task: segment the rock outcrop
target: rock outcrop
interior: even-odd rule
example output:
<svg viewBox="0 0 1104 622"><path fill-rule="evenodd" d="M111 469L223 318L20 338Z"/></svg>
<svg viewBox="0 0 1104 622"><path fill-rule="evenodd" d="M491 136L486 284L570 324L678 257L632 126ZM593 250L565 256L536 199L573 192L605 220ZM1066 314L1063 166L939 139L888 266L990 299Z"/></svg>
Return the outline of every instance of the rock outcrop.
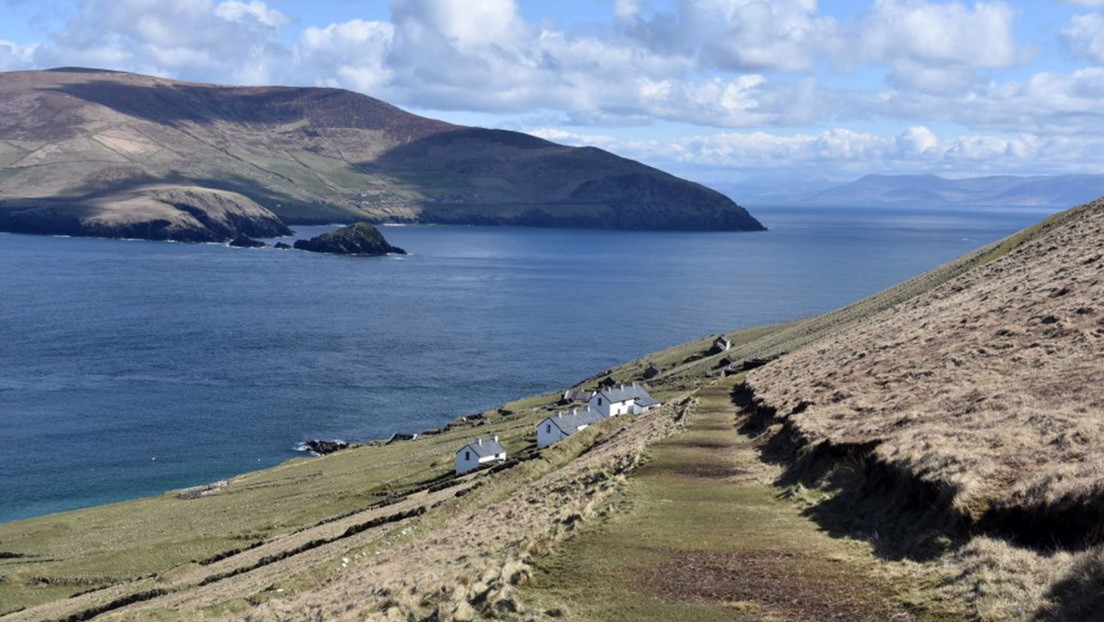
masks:
<svg viewBox="0 0 1104 622"><path fill-rule="evenodd" d="M310 439L302 443L302 447L308 451L315 453L319 455L324 455L345 449L349 447L349 443L339 440Z"/></svg>
<svg viewBox="0 0 1104 622"><path fill-rule="evenodd" d="M297 240L294 244L294 248L314 252L347 255L365 255L406 254L405 250L390 245L376 227L368 223L359 222L307 240Z"/></svg>
<svg viewBox="0 0 1104 622"><path fill-rule="evenodd" d="M229 246L247 248L262 248L266 246L266 243L262 241L256 240L244 234L239 234L238 236L229 242Z"/></svg>

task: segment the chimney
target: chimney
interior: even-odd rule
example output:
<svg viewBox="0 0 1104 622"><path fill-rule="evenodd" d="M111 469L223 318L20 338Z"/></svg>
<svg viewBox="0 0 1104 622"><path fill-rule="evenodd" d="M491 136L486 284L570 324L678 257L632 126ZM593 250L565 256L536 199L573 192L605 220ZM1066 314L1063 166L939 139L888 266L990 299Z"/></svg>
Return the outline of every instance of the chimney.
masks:
<svg viewBox="0 0 1104 622"><path fill-rule="evenodd" d="M499 440L498 434L493 436L493 441L497 443Z"/></svg>
<svg viewBox="0 0 1104 622"><path fill-rule="evenodd" d="M478 445L482 446L482 439L479 437L477 437L476 441Z"/></svg>
<svg viewBox="0 0 1104 622"><path fill-rule="evenodd" d="M578 409L576 408L574 408L572 412L573 415L577 415L578 413Z"/></svg>

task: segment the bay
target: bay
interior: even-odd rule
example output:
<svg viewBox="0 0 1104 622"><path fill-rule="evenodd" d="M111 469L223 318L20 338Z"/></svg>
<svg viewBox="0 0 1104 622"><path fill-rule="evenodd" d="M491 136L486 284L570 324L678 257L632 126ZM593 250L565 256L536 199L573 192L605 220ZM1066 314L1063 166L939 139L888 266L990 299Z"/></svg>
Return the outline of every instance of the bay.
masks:
<svg viewBox="0 0 1104 622"><path fill-rule="evenodd" d="M296 455L295 446L307 437L364 440L431 428L519 397L564 388L615 364L708 334L803 317L843 306L1042 220L1050 210L763 207L752 211L771 229L765 233L638 232L435 226L384 227L387 240L411 253L406 257L352 258L270 249L240 249L219 245L67 238L0 234L0 522L147 495L277 464ZM329 227L298 227L297 238L318 235Z"/></svg>

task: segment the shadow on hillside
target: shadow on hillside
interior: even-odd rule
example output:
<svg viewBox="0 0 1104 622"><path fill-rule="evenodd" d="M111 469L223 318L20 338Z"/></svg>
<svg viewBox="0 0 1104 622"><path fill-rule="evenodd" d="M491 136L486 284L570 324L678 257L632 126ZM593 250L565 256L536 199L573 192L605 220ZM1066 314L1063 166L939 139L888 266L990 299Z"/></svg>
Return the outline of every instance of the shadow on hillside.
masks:
<svg viewBox="0 0 1104 622"><path fill-rule="evenodd" d="M1032 619L1037 620L1059 620L1063 621L1088 620L1104 620L1104 550L1098 549L1077 562L1064 578L1053 584L1047 594L1047 600L1052 604L1040 609Z"/></svg>
<svg viewBox="0 0 1104 622"><path fill-rule="evenodd" d="M761 459L785 469L775 483L787 497L800 497L811 491L831 491L826 499L815 493L806 495L816 500L803 512L831 536L861 539L869 542L878 557L890 560L929 560L964 542L968 536L968 526L950 507L951 495L903 474L891 472L869 458L877 442L847 446L832 446L822 443L809 447L802 446L791 430L781 423L774 410L755 401L755 396L745 383L733 388L731 399L743 414L737 423L740 432L756 439ZM794 414L803 410L799 404Z"/></svg>
<svg viewBox="0 0 1104 622"><path fill-rule="evenodd" d="M543 139L517 132L470 127L462 127L438 132L404 141L369 161L355 164L363 172L388 175L409 187L415 188L431 198L430 203L475 205L506 202L522 204L531 202L534 196L543 201L565 199L572 189L563 187L566 178L578 180L593 176L595 168L601 172L602 157L595 158L591 152L604 153L596 149L577 149L555 144Z"/></svg>
<svg viewBox="0 0 1104 622"><path fill-rule="evenodd" d="M104 106L129 116L177 128L183 123L210 124L222 122L250 125L279 125L305 120L310 128L353 128L367 130L386 130L392 133L412 136L441 131L454 126L441 122L411 115L382 101L349 91L329 88L263 87L227 87L184 83L151 85L126 82L140 78L129 76L115 80L92 80L51 86L46 89L64 93L87 102Z"/></svg>
<svg viewBox="0 0 1104 622"><path fill-rule="evenodd" d="M190 176L174 171L163 176L157 177L146 175L135 176L127 179L101 183L89 183L75 188L71 198L86 201L140 190L148 186L191 186L235 192L249 198L277 214L286 224L309 225L351 221L351 213L315 203L303 203L298 199L264 186L255 180L239 175L229 175L221 177Z"/></svg>
<svg viewBox="0 0 1104 622"><path fill-rule="evenodd" d="M763 230L762 225L728 198L712 189L594 147L570 147L518 132L477 128L456 128L407 141L356 167L365 172L390 177L427 197L421 208L422 219L429 222L609 229L709 231Z"/></svg>
<svg viewBox="0 0 1104 622"><path fill-rule="evenodd" d="M882 559L927 561L960 547L975 537L983 535L1043 553L1093 551L1089 558L1097 560L1089 570L1072 572L1070 578L1056 585L1055 590L1083 593L1085 581L1095 581L1094 585L1104 585L1104 554L1099 547L1104 540L1104 524L1100 523L1101 504L1085 498L1075 503L1023 508L990 508L979 518L973 519L955 507L956 490L920 479L918 475L875 458L876 440L861 444L804 444L773 408L758 402L748 385L740 384L729 395L742 414L737 424L739 431L756 439L761 459L784 468L776 483L785 496L811 499L804 513L831 536L861 539L871 543L874 553ZM799 404L790 415L804 411L804 404Z"/></svg>

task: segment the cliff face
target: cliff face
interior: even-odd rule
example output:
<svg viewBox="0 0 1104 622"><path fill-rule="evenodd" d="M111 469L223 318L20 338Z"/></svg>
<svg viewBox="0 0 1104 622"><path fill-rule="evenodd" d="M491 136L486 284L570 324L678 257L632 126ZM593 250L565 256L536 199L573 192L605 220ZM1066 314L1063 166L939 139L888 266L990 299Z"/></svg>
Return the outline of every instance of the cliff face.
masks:
<svg viewBox="0 0 1104 622"><path fill-rule="evenodd" d="M129 197L175 186L233 192L256 203L286 223L369 222L421 222L685 230L762 230L762 225L724 195L599 149L566 147L521 133L457 126L410 114L371 97L334 89L267 87L224 87L183 82L119 72L67 69L3 73L0 85L0 228L60 233L104 234L85 224L107 205L124 204ZM158 222L134 223L132 232L176 232Z"/></svg>

